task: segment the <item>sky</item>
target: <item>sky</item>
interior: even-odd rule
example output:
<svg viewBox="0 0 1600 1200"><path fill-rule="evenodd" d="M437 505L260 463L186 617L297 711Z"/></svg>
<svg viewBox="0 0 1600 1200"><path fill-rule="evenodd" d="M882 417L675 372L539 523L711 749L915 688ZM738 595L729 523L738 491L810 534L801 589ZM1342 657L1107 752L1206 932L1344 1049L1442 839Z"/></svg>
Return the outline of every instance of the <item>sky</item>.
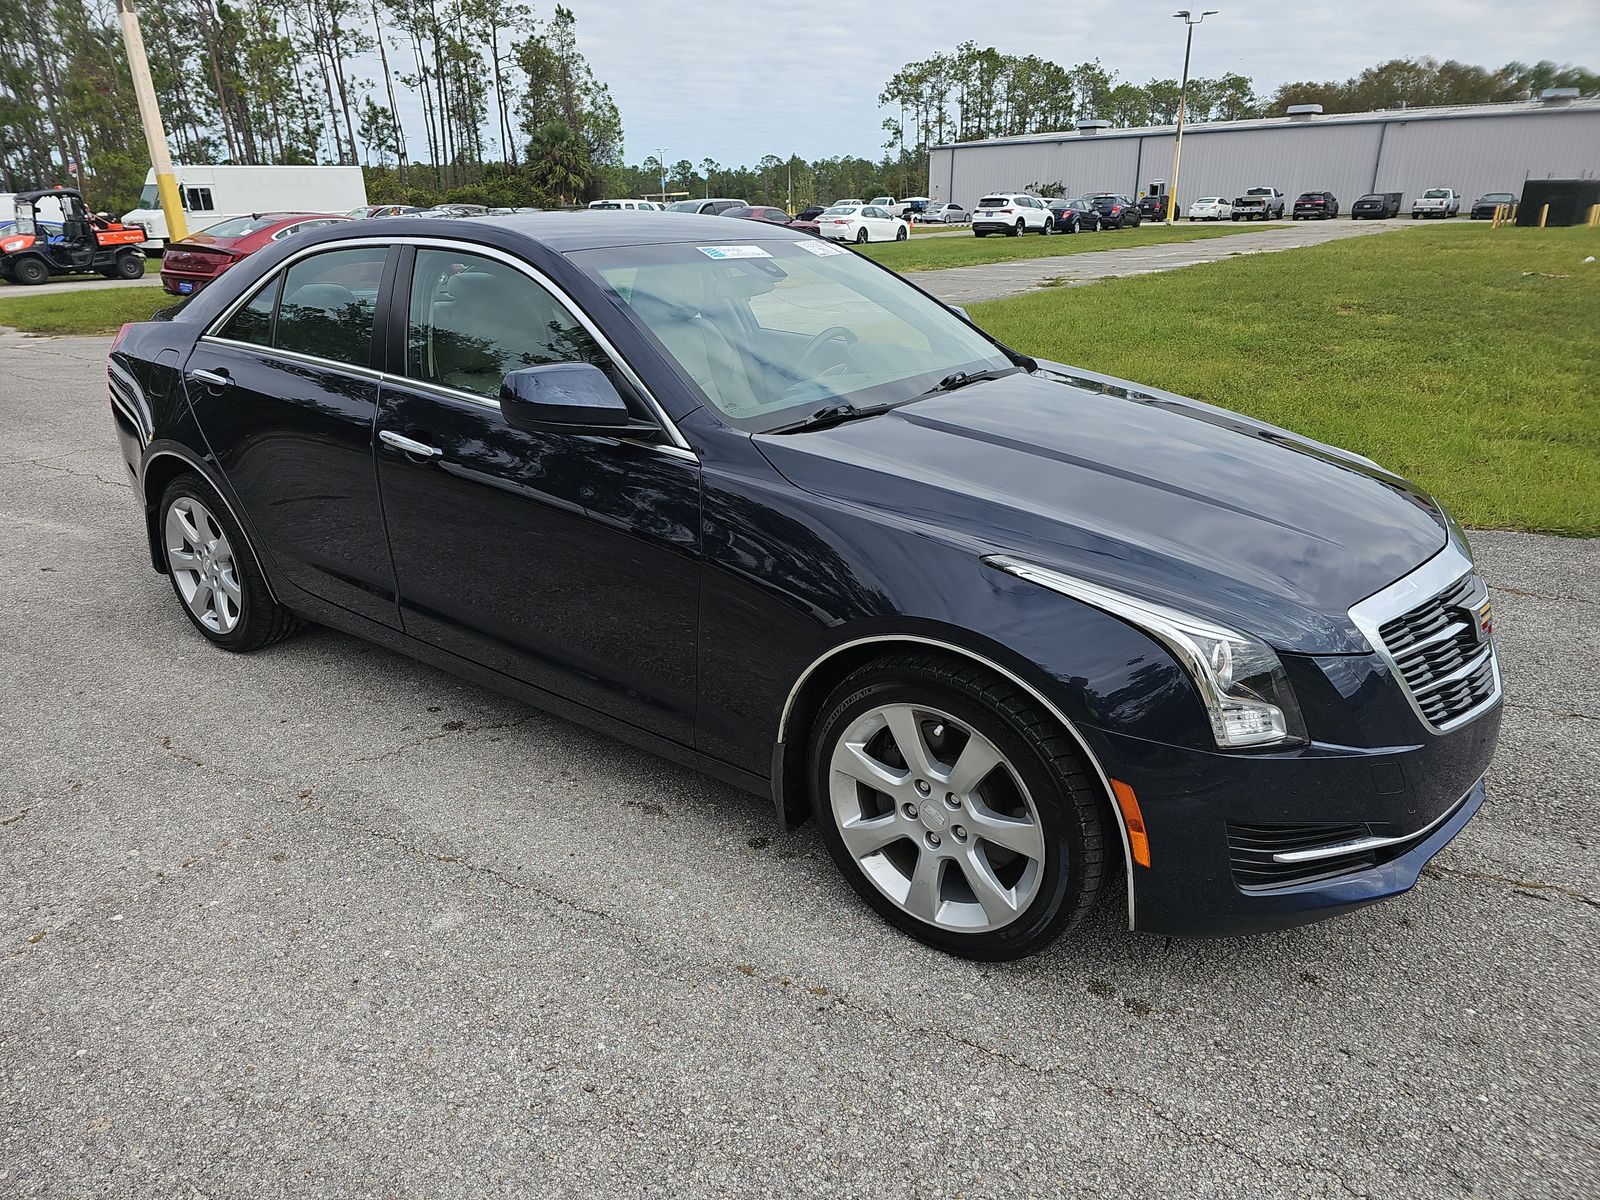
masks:
<svg viewBox="0 0 1600 1200"><path fill-rule="evenodd" d="M776 4L761 0L564 0L576 15L580 46L598 77L609 84L622 114L627 161L636 163L665 146L667 161L712 159L725 166L753 163L767 153L812 159L849 154L877 158L885 138L876 97L898 67L969 40L1013 54L1033 53L1066 66L1096 58L1119 78L1138 83L1181 74L1184 28L1171 4L1115 0L1091 21L1083 4L1046 0L1021 21L1018 0L805 0ZM1196 29L1191 74L1212 77L1232 70L1249 77L1263 96L1290 79L1345 79L1384 59L1429 55L1497 68L1509 61L1552 60L1600 69L1600 0L1350 0L1249 5L1212 0L1221 11ZM420 139L421 117L401 101L409 137ZM532 0L537 18L548 18L556 0Z"/></svg>

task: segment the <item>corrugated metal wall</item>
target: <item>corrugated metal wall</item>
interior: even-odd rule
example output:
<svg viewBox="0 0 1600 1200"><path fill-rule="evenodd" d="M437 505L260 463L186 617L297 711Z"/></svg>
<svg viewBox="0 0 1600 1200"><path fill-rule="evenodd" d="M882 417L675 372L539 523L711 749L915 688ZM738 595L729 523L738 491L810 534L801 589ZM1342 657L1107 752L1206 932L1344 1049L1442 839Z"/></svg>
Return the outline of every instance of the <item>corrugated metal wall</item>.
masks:
<svg viewBox="0 0 1600 1200"><path fill-rule="evenodd" d="M1256 127L1198 126L1185 134L1179 211L1201 195L1235 196L1252 185L1278 186L1290 200L1301 191L1325 188L1334 192L1346 212L1354 199L1369 191L1401 191L1407 200L1432 186L1454 186L1469 200L1489 191L1519 191L1526 177L1592 177L1600 173L1600 109L1586 107L1438 118L1395 118L1343 123L1331 119ZM938 201L952 200L970 208L984 191L1025 189L1029 183L1065 182L1067 196L1109 190L1136 196L1153 181L1171 179L1173 134L1117 131L1091 135L1068 134L1057 140L1004 143L970 143L935 149L930 156L929 195Z"/></svg>

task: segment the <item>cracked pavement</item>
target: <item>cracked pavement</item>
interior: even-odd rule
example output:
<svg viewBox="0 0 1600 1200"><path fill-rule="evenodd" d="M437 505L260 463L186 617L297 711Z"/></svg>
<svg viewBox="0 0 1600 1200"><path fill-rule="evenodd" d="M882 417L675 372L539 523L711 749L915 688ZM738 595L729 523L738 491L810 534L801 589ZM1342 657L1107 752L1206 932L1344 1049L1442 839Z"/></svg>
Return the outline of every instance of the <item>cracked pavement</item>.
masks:
<svg viewBox="0 0 1600 1200"><path fill-rule="evenodd" d="M1264 938L1199 943L1127 934L1113 903L1041 958L1000 966L954 961L894 934L854 899L810 827L782 835L759 800L352 638L318 629L245 659L215 652L189 628L165 580L149 569L104 398L103 339L0 339L0 411L10 432L0 479L0 745L0 1196L869 1195L873 1196L1590 1197L1600 1192L1599 893L1600 543L1481 532L1474 539L1495 594L1510 699L1488 804L1409 895L1340 920Z"/></svg>

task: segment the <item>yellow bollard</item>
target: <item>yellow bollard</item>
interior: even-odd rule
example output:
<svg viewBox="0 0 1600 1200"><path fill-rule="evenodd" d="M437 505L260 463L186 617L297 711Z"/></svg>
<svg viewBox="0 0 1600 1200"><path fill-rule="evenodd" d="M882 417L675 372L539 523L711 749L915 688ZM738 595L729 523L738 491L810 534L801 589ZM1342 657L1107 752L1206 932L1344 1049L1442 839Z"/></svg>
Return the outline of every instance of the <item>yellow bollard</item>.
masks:
<svg viewBox="0 0 1600 1200"><path fill-rule="evenodd" d="M1596 204L1591 206L1587 223L1590 228L1600 228L1600 204Z"/></svg>
<svg viewBox="0 0 1600 1200"><path fill-rule="evenodd" d="M1550 205L1547 203L1542 206L1538 223L1538 227L1542 229L1546 227L1546 223Z"/></svg>

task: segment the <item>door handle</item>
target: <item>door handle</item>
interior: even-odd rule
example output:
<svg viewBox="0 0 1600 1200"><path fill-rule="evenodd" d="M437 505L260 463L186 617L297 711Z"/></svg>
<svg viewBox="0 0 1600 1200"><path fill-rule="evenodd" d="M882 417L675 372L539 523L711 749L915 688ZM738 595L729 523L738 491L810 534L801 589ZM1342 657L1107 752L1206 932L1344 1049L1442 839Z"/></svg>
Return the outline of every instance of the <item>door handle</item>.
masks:
<svg viewBox="0 0 1600 1200"><path fill-rule="evenodd" d="M405 436L391 430L383 430L379 432L379 439L385 444L407 454L429 459L442 457L443 451L438 448Z"/></svg>
<svg viewBox="0 0 1600 1200"><path fill-rule="evenodd" d="M203 383L211 387L222 388L230 386L232 382L231 377L225 369L221 369L214 371L202 368L196 368L190 372L190 378Z"/></svg>

